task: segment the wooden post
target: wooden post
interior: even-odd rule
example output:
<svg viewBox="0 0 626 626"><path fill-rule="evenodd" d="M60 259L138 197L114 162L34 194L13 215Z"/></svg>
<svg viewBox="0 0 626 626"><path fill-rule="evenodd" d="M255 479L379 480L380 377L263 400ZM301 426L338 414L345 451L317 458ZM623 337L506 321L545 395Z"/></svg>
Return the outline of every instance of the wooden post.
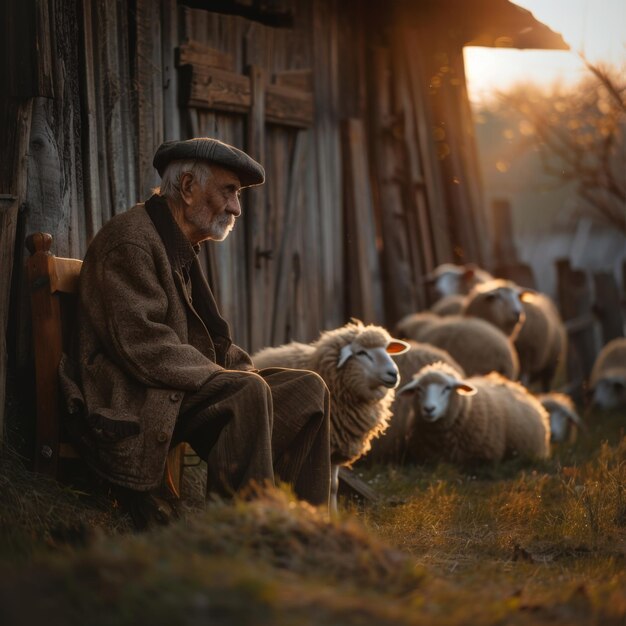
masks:
<svg viewBox="0 0 626 626"><path fill-rule="evenodd" d="M602 328L603 345L615 338L624 336L624 321L621 309L621 300L620 295L614 275L609 272L599 272L594 274L595 294L595 300L594 311L598 317Z"/></svg>
<svg viewBox="0 0 626 626"><path fill-rule="evenodd" d="M517 262L517 254L514 242L514 233L510 202L505 199L498 199L493 201L492 206L492 217L494 229L494 247L493 254L495 265L503 265L512 264Z"/></svg>
<svg viewBox="0 0 626 626"><path fill-rule="evenodd" d="M597 349L594 330L595 320L592 310L592 298L590 286L585 273L580 270L573 270L568 259L560 259L556 261L558 297L561 314L567 328L569 339L568 362L568 377L571 382L582 383L587 380L597 353ZM578 400L583 400L579 394Z"/></svg>

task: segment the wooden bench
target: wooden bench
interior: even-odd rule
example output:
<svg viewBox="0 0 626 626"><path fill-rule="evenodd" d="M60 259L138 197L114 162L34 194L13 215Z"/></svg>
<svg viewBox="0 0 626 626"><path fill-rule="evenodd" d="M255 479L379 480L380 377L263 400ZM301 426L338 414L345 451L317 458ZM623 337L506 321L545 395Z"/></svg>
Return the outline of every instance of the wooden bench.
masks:
<svg viewBox="0 0 626 626"><path fill-rule="evenodd" d="M29 235L25 242L30 254L26 264L30 292L33 346L35 369L36 417L34 467L35 471L58 478L61 464L64 459L78 458L77 453L69 441L62 425L65 410L58 377L58 368L62 353L70 351L76 316L79 276L83 261L77 259L56 257L51 252L52 238L50 234L40 232ZM181 444L169 452L167 466L170 486L176 493L180 493L185 446Z"/></svg>

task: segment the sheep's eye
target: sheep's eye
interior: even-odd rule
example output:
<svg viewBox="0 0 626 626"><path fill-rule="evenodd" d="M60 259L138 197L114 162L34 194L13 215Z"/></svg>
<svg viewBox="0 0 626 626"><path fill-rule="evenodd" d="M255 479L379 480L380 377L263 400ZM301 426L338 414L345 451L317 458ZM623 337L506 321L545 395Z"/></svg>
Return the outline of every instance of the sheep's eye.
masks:
<svg viewBox="0 0 626 626"><path fill-rule="evenodd" d="M365 356L371 360L373 360L370 354L365 350L360 350L356 353L358 357L359 356Z"/></svg>
<svg viewBox="0 0 626 626"><path fill-rule="evenodd" d="M451 391L452 389L453 388L449 385L446 385L443 389L442 393L447 393Z"/></svg>

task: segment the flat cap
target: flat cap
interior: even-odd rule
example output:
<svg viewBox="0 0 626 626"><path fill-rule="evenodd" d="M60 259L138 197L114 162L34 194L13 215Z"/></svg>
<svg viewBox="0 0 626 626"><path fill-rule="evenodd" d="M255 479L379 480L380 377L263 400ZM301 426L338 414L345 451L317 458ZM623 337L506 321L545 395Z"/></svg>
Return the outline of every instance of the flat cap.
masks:
<svg viewBox="0 0 626 626"><path fill-rule="evenodd" d="M257 162L244 152L228 144L213 138L203 137L186 140L167 141L161 144L154 155L153 164L161 177L169 163L176 160L205 160L231 170L237 174L243 187L258 185L264 183L265 177L264 168Z"/></svg>

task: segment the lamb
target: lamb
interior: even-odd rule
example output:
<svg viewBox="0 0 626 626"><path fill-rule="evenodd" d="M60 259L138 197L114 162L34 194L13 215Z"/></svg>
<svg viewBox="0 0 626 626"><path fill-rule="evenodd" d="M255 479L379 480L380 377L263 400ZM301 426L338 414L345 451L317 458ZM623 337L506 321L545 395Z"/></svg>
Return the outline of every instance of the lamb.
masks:
<svg viewBox="0 0 626 626"><path fill-rule="evenodd" d="M331 427L330 442L332 473L331 492L331 511L337 511L338 472L341 465L348 466L370 449L372 439L380 435L387 428L391 414L391 407L399 381L399 369L390 356L401 354L408 349L408 343L394 339L382 326L364 325L358 321L353 321L342 327L323 332L317 341L310 344L294 342L282 346L265 348L251 357L257 368L284 367L316 371L324 380L331 392Z"/></svg>
<svg viewBox="0 0 626 626"><path fill-rule="evenodd" d="M592 394L592 406L596 406L602 409L611 409L626 406L626 338L616 338L605 345L597 356L590 375L590 390Z"/></svg>
<svg viewBox="0 0 626 626"><path fill-rule="evenodd" d="M405 317L398 324L395 332L396 336L428 343L447 351L462 367L468 375L483 375L494 371L510 379L516 379L519 374L519 362L517 353L511 341L497 328L488 322L479 318L459 316L440 317L431 313L419 313Z"/></svg>
<svg viewBox="0 0 626 626"><path fill-rule="evenodd" d="M551 438L552 443L572 443L576 440L577 430L580 429L585 431L586 427L578 414L574 403L570 396L562 393L553 392L539 395L536 397L549 414Z"/></svg>
<svg viewBox="0 0 626 626"><path fill-rule="evenodd" d="M435 268L433 271L425 276L425 282L432 284L436 293L440 297L455 294L467 294L476 284L490 280L493 278L489 273L473 264L459 265L448 263L444 263Z"/></svg>
<svg viewBox="0 0 626 626"><path fill-rule="evenodd" d="M410 429L409 421L411 417L409 402L406 398L396 397L392 405L392 415L389 426L383 436L372 441L371 449L363 459L364 463L368 465L392 463L397 464L403 464L407 457L407 441L406 434ZM395 358L400 374L400 385L404 385L410 382L415 374L425 366L438 362L445 362L459 372L463 372L461 366L445 351L429 344L420 343L413 341L409 341L409 350Z"/></svg>
<svg viewBox="0 0 626 626"><path fill-rule="evenodd" d="M415 460L441 460L462 465L499 462L514 455L530 459L546 459L550 454L549 440L550 432L548 414L541 404L521 385L494 374L484 377L465 378L455 369L444 363L437 363L425 367L416 374L411 382L399 389L398 396L409 395L412 399L413 427L409 435L409 447Z"/></svg>

